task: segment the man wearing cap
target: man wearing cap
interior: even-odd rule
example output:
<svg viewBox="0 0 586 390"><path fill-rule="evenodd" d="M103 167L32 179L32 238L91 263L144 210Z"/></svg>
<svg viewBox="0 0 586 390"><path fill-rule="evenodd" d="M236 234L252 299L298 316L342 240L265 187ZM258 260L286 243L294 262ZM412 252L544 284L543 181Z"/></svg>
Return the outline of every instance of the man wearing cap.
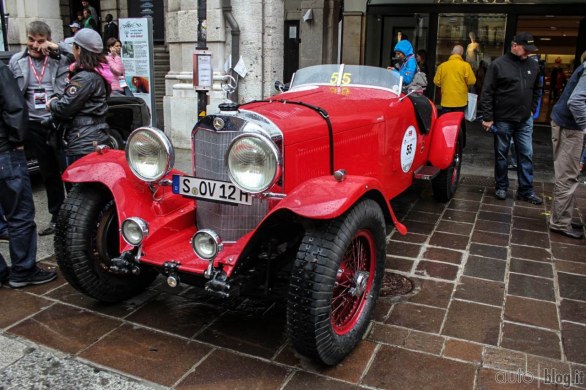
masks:
<svg viewBox="0 0 586 390"><path fill-rule="evenodd" d="M64 138L67 144L65 151L67 166L95 150L97 145L105 144L109 141L106 117L108 106L106 100L109 93L109 86L114 78L104 55L102 39L98 32L84 27L72 38L72 51L76 61L71 68L71 76L63 94L52 98L46 104L47 110L61 118L69 118L64 134Z"/></svg>
<svg viewBox="0 0 586 390"><path fill-rule="evenodd" d="M69 26L71 30L72 34L73 37L81 27L79 23L75 22L72 22Z"/></svg>
<svg viewBox="0 0 586 390"><path fill-rule="evenodd" d="M533 36L526 32L520 32L512 40L510 52L492 62L487 69L480 99L479 110L483 117L482 126L488 132L494 125L495 177L495 197L500 200L506 200L509 185L507 160L511 137L515 145L518 168L517 173L518 178L517 199L537 205L542 204L542 199L534 192L533 181L532 143L533 121L532 117L538 104L541 85L539 74L539 67L538 62L528 58L529 53L536 51Z"/></svg>
<svg viewBox="0 0 586 390"><path fill-rule="evenodd" d="M50 146L48 142L53 130L52 126L48 122L51 116L45 107L45 103L55 94L62 94L67 81L68 71L68 66L73 60L73 56L63 47L51 41L51 28L43 21L33 21L27 27L27 48L23 51L12 56L9 63L10 68L15 77L28 105L29 116L28 127L28 136L25 142L25 147L31 150L37 159L47 194L49 211L52 216L49 226L43 227L39 230L38 235L48 235L54 233L54 227L60 207L65 197L65 192L61 176L61 170L64 166L63 154L54 146Z"/></svg>

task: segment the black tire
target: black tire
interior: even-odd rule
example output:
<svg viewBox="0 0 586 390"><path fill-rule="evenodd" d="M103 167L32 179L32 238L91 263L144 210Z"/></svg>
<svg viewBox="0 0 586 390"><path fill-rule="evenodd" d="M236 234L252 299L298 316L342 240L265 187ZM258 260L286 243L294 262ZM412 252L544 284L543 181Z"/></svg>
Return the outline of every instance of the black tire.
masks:
<svg viewBox="0 0 586 390"><path fill-rule="evenodd" d="M122 275L114 274L109 271L110 259L119 256L119 232L116 209L112 196L108 190L100 185L84 183L73 186L59 212L54 240L57 261L64 277L72 286L81 292L100 301L109 302L119 302L130 298L140 293L150 285L158 274L152 269L143 269L139 275Z"/></svg>
<svg viewBox="0 0 586 390"><path fill-rule="evenodd" d="M359 203L340 217L312 227L307 230L298 251L292 272L288 296L287 311L287 331L294 348L303 355L317 360L326 365L335 365L347 356L361 339L368 326L377 299L384 270L385 252L385 221L380 207L375 201L367 199Z"/></svg>
<svg viewBox="0 0 586 390"><path fill-rule="evenodd" d="M120 131L116 129L110 128L109 130L108 128L109 141L110 145L113 149L124 150L125 148L125 143Z"/></svg>
<svg viewBox="0 0 586 390"><path fill-rule="evenodd" d="M452 198L458 186L461 172L462 156L462 137L459 135L452 162L449 167L441 171L432 181L433 194L435 199L440 202L447 202Z"/></svg>

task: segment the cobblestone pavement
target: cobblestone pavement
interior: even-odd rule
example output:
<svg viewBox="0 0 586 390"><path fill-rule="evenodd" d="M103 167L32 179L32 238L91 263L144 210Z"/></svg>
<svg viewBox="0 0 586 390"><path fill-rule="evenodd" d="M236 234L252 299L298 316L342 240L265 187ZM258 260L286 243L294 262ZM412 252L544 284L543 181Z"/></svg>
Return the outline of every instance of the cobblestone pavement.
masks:
<svg viewBox="0 0 586 390"><path fill-rule="evenodd" d="M170 290L159 277L147 291L134 299L115 305L101 304L77 292L60 277L51 284L18 290L0 288L0 389L47 388L95 388L258 389L495 389L563 388L563 384L586 390L586 240L574 240L550 233L546 227L553 183L536 181L536 191L546 199L544 205L536 206L514 200L512 189L504 202L493 198L492 174L478 176L465 174L454 199L445 205L434 201L428 184L417 186L393 203L410 233L405 236L389 231L386 270L410 277L416 288L405 296L379 299L369 332L351 355L336 367L323 368L295 354L286 339L283 306L260 301L234 299L227 301L206 297L193 286ZM581 185L577 194L580 215L586 221L586 185ZM52 256L43 262L47 267L56 267Z"/></svg>

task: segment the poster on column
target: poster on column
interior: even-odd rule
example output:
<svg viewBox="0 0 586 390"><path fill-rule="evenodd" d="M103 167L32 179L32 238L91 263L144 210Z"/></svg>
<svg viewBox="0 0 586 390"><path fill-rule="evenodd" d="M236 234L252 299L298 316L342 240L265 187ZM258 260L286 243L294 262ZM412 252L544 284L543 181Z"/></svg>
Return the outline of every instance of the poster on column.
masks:
<svg viewBox="0 0 586 390"><path fill-rule="evenodd" d="M119 21L119 36L122 46L121 53L121 57L125 70L125 79L127 84L134 95L143 99L149 107L151 114L151 126L156 125L156 111L154 101L154 58L152 36L152 21L148 18L121 18Z"/></svg>

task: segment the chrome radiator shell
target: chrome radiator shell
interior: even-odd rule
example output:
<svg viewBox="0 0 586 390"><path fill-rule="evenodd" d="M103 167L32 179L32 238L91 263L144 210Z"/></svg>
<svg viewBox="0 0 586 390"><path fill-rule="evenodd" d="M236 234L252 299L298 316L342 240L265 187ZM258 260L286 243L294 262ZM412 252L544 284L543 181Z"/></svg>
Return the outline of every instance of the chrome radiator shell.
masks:
<svg viewBox="0 0 586 390"><path fill-rule="evenodd" d="M234 205L202 200L197 200L196 221L198 229L210 229L218 233L224 242L234 242L255 228L268 212L268 200L254 197L251 205ZM224 159L227 150L232 140L243 132L239 131L218 131L198 126L192 133L192 141L194 177L230 182Z"/></svg>

